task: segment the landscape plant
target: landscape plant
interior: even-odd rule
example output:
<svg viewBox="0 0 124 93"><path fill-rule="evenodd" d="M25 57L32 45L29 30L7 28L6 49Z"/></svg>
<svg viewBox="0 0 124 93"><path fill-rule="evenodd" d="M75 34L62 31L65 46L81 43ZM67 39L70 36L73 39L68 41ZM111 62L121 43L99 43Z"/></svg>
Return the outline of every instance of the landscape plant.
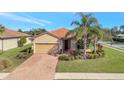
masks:
<svg viewBox="0 0 124 93"><path fill-rule="evenodd" d="M20 40L18 42L18 46L20 47L24 46L24 45L27 41L25 36L20 37Z"/></svg>
<svg viewBox="0 0 124 93"><path fill-rule="evenodd" d="M87 55L86 52L88 41L88 37L91 32L92 29L93 31L93 29L98 31L99 30L98 26L99 28L99 24L97 20L93 14L88 14L78 13L80 16L80 21L74 21L73 20L72 25L76 25L77 28L76 33L76 37L77 41L80 40L82 41L84 45L83 50L84 50L83 53L83 58L86 59L87 59ZM99 37L96 35L97 33L96 31L96 34L94 34L95 38L94 42L95 40L94 44L95 43L94 45L96 45L96 40L97 40L96 36Z"/></svg>
<svg viewBox="0 0 124 93"><path fill-rule="evenodd" d="M0 35L5 31L5 27L1 24L0 25ZM3 50L0 50L0 54L4 53L3 52Z"/></svg>

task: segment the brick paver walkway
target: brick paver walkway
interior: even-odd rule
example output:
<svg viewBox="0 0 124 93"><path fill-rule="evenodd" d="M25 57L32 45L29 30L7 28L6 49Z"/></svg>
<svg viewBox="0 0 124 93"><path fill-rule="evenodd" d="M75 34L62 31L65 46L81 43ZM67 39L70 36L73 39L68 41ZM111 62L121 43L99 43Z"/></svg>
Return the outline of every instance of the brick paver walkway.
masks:
<svg viewBox="0 0 124 93"><path fill-rule="evenodd" d="M7 77L4 79L11 80L37 80L50 79L54 79L56 64L57 66L58 59L59 58L55 57L45 54L35 54L31 57L18 67L17 68L14 72L13 72Z"/></svg>

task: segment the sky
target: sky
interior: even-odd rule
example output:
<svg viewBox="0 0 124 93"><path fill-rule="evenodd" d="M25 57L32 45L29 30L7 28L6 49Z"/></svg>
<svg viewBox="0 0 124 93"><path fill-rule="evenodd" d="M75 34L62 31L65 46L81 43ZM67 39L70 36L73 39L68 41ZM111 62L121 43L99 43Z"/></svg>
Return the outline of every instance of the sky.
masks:
<svg viewBox="0 0 124 93"><path fill-rule="evenodd" d="M27 31L33 28L44 28L48 30L48 31L63 27L68 29L72 29L75 27L71 25L72 21L79 20L79 16L74 12L3 12L5 13L1 12L0 13L0 24L4 25L7 29L8 28L15 30L22 29L23 31ZM101 25L106 28L112 28L114 26L119 26L124 24L124 12L92 12L98 20Z"/></svg>

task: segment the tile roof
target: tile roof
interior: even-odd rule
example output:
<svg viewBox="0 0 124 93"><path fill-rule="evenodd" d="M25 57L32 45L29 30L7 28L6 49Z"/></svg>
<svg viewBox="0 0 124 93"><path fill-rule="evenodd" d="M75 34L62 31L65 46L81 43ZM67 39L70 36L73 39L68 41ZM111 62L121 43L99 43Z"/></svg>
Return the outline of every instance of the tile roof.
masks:
<svg viewBox="0 0 124 93"><path fill-rule="evenodd" d="M66 34L70 31L64 28L61 28L53 31L50 31L50 33L51 33L59 38L65 38Z"/></svg>
<svg viewBox="0 0 124 93"><path fill-rule="evenodd" d="M26 33L14 31L6 28L4 32L2 33L0 33L0 38L12 38L24 36L31 36L27 34Z"/></svg>

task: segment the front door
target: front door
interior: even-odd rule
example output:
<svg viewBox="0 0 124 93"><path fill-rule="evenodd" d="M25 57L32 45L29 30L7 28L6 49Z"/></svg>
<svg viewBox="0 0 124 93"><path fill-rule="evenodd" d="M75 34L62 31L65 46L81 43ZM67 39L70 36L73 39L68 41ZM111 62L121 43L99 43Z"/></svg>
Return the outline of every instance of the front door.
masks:
<svg viewBox="0 0 124 93"><path fill-rule="evenodd" d="M66 52L69 48L70 50L70 40L65 40L64 45L64 49Z"/></svg>

